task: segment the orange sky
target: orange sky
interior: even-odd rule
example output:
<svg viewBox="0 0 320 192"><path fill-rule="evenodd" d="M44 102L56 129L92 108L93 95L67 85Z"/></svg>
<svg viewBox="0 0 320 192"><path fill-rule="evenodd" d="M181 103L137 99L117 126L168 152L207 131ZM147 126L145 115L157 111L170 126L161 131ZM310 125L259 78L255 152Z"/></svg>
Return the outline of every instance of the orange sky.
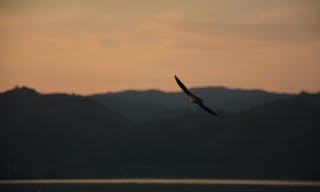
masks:
<svg viewBox="0 0 320 192"><path fill-rule="evenodd" d="M130 89L159 89L169 91L178 90L173 77L176 73L188 86L225 86L235 88L257 88L280 92L320 91L320 0L243 0L239 1L225 0L163 0L159 1L141 0L119 0L110 1L94 0L90 1L78 0L28 0L5 0L0 2L0 92L18 85L25 85L35 88L41 92L73 92L83 94Z"/></svg>

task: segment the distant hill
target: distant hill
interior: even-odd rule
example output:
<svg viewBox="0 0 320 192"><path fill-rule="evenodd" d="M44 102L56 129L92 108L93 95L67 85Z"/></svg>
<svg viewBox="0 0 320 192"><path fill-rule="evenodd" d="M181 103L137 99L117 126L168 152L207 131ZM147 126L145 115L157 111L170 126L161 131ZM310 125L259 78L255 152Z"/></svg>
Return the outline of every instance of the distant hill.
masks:
<svg viewBox="0 0 320 192"><path fill-rule="evenodd" d="M0 131L1 153L1 169L13 170L22 168L36 174L38 170L44 171L49 168L54 169L72 168L76 167L83 166L83 162L92 163L96 161L95 156L101 151L106 149L105 144L112 140L112 134L126 129L130 126L130 122L120 114L104 106L89 98L81 96L61 94L50 94L46 95L40 94L30 88L22 87L0 94L0 123L1 127ZM15 170L11 173L15 175Z"/></svg>
<svg viewBox="0 0 320 192"><path fill-rule="evenodd" d="M141 146L141 156L147 158L151 158L148 151L152 151L152 155L153 159L148 160L153 163L157 161L160 166L164 162L178 166L170 169L178 169L176 172L183 170L190 170L189 174L193 177L200 175L204 176L227 177L231 176L238 178L276 178L305 179L320 178L320 154L319 150L320 146L320 141L318 137L320 134L320 94L311 95L307 94L302 94L291 98L278 100L273 102L244 111L224 115L217 118L213 118L200 112L189 113L181 116L148 124L137 133L136 140ZM179 169L179 165L184 168Z"/></svg>
<svg viewBox="0 0 320 192"><path fill-rule="evenodd" d="M320 94L276 95L258 91L251 96L254 105L249 106L214 117L197 108L193 110L173 106L169 109L164 103L153 103L155 98L172 102L171 96L181 97L186 106L187 101L184 95L177 93L165 93L156 91L144 92L128 92L106 95L110 100L104 104L97 102L95 96L84 97L75 95L57 94L43 95L29 88L22 87L0 94L0 155L0 178L61 178L70 177L74 178L89 177L187 177L283 179L320 179L320 141L318 137L320 133ZM152 113L153 109L158 108L171 111L159 118L158 114L153 117L146 115L145 120L138 123L133 123L125 117L130 113L122 114L117 105L142 114ZM205 90L193 89L195 93L205 98ZM139 102L144 102L143 108ZM241 94L248 95L240 90ZM257 101L261 97L263 101Z"/></svg>
<svg viewBox="0 0 320 192"><path fill-rule="evenodd" d="M97 94L90 96L99 102L121 113L134 122L144 122L147 120L151 120L162 119L174 115L178 109L182 112L193 112L199 109L190 104L187 97L181 92L163 92L156 90L149 90L145 91L126 91L115 93ZM290 97L294 95L273 93L257 90L252 90L230 89L222 87L207 87L205 88L194 88L190 90L201 98L212 108L218 111L227 113L231 112L235 112L248 109L263 104L271 102L278 99Z"/></svg>

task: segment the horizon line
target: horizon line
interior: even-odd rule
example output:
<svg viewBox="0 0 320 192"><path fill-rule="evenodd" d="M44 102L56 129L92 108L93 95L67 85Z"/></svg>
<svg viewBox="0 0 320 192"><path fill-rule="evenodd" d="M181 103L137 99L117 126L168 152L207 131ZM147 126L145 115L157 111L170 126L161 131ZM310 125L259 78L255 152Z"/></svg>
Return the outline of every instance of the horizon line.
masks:
<svg viewBox="0 0 320 192"><path fill-rule="evenodd" d="M0 90L0 94L14 90L24 88L31 89L41 94L47 95L48 94L67 94L76 95L87 96L105 94L111 94L127 92L139 92L156 91L166 93L177 93L181 92L177 87L177 90L165 90L154 88L146 88L142 89L136 88L131 88L120 90L114 91L108 90L104 91L100 91L89 93L84 93L86 94L79 93L72 91L54 91L44 92L38 89L31 86L23 85L15 85L14 87L8 88L4 90ZM301 89L302 90L296 92L274 91L269 90L261 88L239 88L231 87L220 85L213 86L207 85L209 86L191 86L190 88L191 90L200 89L224 89L234 91L258 91L275 94L281 94L296 95L304 93L315 94L316 94L320 93L320 89L317 91L308 91Z"/></svg>
<svg viewBox="0 0 320 192"><path fill-rule="evenodd" d="M119 178L94 178L88 179L89 178L82 179L76 178L68 179L8 179L0 180L0 185L8 185L12 184L16 185L25 184L137 184L141 185L146 184L150 184L157 185L155 184L170 185L226 185L265 186L279 186L302 187L320 187L320 180L286 180L250 179L214 179L188 178L184 179L178 178Z"/></svg>

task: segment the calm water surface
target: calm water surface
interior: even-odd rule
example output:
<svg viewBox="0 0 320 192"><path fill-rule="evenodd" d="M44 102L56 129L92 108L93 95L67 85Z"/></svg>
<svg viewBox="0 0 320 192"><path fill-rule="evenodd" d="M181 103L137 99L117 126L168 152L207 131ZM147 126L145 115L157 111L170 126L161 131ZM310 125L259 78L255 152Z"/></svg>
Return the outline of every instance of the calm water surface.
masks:
<svg viewBox="0 0 320 192"><path fill-rule="evenodd" d="M50 179L46 180L0 180L0 191L7 192L54 192L58 191L65 192L100 192L104 191L125 192L129 191L142 192L220 192L281 192L285 191L292 192L320 192L320 181L286 181L264 180L228 180L206 179Z"/></svg>

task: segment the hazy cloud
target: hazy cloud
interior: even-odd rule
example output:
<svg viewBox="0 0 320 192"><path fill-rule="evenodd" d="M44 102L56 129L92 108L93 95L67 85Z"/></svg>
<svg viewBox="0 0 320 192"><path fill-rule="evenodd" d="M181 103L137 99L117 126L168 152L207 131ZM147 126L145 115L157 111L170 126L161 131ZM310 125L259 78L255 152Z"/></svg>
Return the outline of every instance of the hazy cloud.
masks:
<svg viewBox="0 0 320 192"><path fill-rule="evenodd" d="M296 91L306 87L314 90L319 87L320 80L319 51L320 43L319 1L307 0L272 0L268 1L248 0L237 1L211 0L188 1L184 0L163 0L159 1L141 0L133 1L129 0L109 1L96 0L90 1L80 0L58 1L46 0L42 1L34 0L26 1L25 0L0 1L0 45L1 70L1 76L6 78L0 82L0 89L6 89L18 83L40 84L44 91L56 88L77 90L81 92L91 92L103 90L107 81L109 90L119 90L129 88L154 88L174 90L176 87L169 78L174 73L186 74L195 85L221 85L237 87L247 87L266 88L272 90L282 90Z"/></svg>
<svg viewBox="0 0 320 192"><path fill-rule="evenodd" d="M264 41L282 42L284 41L288 42L311 41L320 39L320 24L297 24L275 23L225 23L201 21L185 21L177 23L177 27L188 32L195 33L199 35L213 36L228 37L238 38L253 39Z"/></svg>

